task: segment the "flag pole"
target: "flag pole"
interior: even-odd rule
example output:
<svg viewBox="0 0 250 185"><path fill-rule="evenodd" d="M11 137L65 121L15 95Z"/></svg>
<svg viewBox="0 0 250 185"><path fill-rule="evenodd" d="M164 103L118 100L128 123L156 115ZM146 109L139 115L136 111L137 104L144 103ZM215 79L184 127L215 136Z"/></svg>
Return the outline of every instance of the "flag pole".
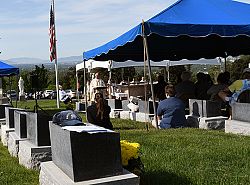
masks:
<svg viewBox="0 0 250 185"><path fill-rule="evenodd" d="M56 33L55 18L55 8L54 10L55 5L54 0L52 0L52 5L53 11L54 17L53 15L54 21L54 31L55 31L54 35L55 39L55 44L54 42L55 46L55 68L56 84L57 100L57 108L60 108L59 97L59 90L58 75L58 69L57 60L57 56L56 41L57 41L56 38Z"/></svg>

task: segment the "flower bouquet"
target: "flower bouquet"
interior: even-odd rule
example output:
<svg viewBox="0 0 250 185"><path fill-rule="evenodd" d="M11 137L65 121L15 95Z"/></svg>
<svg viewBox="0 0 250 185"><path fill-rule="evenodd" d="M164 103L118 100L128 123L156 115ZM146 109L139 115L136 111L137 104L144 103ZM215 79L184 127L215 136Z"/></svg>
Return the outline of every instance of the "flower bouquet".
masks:
<svg viewBox="0 0 250 185"><path fill-rule="evenodd" d="M142 162L141 163L140 154L140 144L138 143L131 143L125 140L121 140L120 142L121 144L121 148L122 164L124 168L133 173L139 176L143 173L144 169L144 166Z"/></svg>

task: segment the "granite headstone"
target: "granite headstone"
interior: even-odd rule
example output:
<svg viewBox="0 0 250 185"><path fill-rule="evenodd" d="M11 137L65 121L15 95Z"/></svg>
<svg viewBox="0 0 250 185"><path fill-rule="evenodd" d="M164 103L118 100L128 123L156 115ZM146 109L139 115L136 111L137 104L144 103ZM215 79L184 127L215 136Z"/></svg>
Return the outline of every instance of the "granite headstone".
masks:
<svg viewBox="0 0 250 185"><path fill-rule="evenodd" d="M19 138L27 138L27 125L26 116L27 112L21 111L16 111L14 112L15 126L15 132Z"/></svg>
<svg viewBox="0 0 250 185"><path fill-rule="evenodd" d="M108 105L109 105L111 109L122 109L122 100L114 99L107 99L108 103Z"/></svg>
<svg viewBox="0 0 250 185"><path fill-rule="evenodd" d="M26 118L27 120L27 137L31 143L37 146L50 146L50 140L49 125L49 121L53 120L52 119L52 116L48 114L42 112L40 113L27 112Z"/></svg>
<svg viewBox="0 0 250 185"><path fill-rule="evenodd" d="M66 174L75 182L99 178L122 174L121 156L120 143L120 138L119 133L115 132L96 133L90 134L86 132L82 132L80 133L72 131L64 130L59 126L51 122L50 123L51 146L52 152L52 159L55 164Z"/></svg>

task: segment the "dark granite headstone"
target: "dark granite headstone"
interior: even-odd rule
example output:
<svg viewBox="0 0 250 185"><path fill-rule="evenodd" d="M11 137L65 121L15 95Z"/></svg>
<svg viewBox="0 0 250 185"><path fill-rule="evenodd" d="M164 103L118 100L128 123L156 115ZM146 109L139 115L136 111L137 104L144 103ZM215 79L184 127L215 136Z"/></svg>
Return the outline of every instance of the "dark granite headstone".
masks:
<svg viewBox="0 0 250 185"><path fill-rule="evenodd" d="M85 104L86 103L76 102L76 110L79 111L86 111Z"/></svg>
<svg viewBox="0 0 250 185"><path fill-rule="evenodd" d="M202 101L204 100L190 99L189 100L189 114L195 116L202 117L203 115L203 105Z"/></svg>
<svg viewBox="0 0 250 185"><path fill-rule="evenodd" d="M27 112L26 118L27 120L27 137L30 141L32 143L37 146L50 146L50 140L49 125L49 121L53 120L52 119L52 116L48 114L42 112L40 113Z"/></svg>
<svg viewBox="0 0 250 185"><path fill-rule="evenodd" d="M245 122L250 122L250 104L248 103L234 103L232 106L232 120L244 121Z"/></svg>
<svg viewBox="0 0 250 185"><path fill-rule="evenodd" d="M16 108L10 107L5 107L6 122L6 126L9 128L14 128L15 124L14 123L14 111L18 111L17 110L21 111L25 111L25 109Z"/></svg>
<svg viewBox="0 0 250 185"><path fill-rule="evenodd" d="M214 101L207 100L203 100L203 117L211 117L220 116L222 115L221 110L221 103Z"/></svg>
<svg viewBox="0 0 250 185"><path fill-rule="evenodd" d="M16 111L14 112L15 122L14 120L15 126L15 132L19 138L27 138L27 125L26 116L27 112L21 111Z"/></svg>
<svg viewBox="0 0 250 185"><path fill-rule="evenodd" d="M122 100L112 99L107 99L108 103L108 105L109 105L111 109L122 109Z"/></svg>
<svg viewBox="0 0 250 185"><path fill-rule="evenodd" d="M122 100L122 107L123 111L130 111L130 110L127 105L129 104L129 100Z"/></svg>
<svg viewBox="0 0 250 185"><path fill-rule="evenodd" d="M139 108L139 112L145 113L154 114L153 103L152 101L146 101L146 104L144 100L139 100L138 102ZM157 111L158 103L159 102L154 102L156 103L156 109Z"/></svg>
<svg viewBox="0 0 250 185"><path fill-rule="evenodd" d="M66 174L75 182L117 175L122 173L121 157L120 142L120 137L119 133L115 132L109 132L101 133L89 134L85 132L80 133L72 131L64 130L61 127L50 122L50 132L51 140L52 158L53 162Z"/></svg>
<svg viewBox="0 0 250 185"><path fill-rule="evenodd" d="M0 119L7 117L5 115L5 107L13 107L9 104L0 104Z"/></svg>

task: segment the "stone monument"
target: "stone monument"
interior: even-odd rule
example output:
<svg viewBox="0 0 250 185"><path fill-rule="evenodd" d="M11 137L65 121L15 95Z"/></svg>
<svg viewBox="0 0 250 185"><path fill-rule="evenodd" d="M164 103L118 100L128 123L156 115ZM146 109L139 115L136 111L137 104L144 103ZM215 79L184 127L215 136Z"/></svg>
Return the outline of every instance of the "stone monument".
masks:
<svg viewBox="0 0 250 185"><path fill-rule="evenodd" d="M19 90L19 100L22 101L25 99L24 88L24 80L22 78L21 76L18 82Z"/></svg>

